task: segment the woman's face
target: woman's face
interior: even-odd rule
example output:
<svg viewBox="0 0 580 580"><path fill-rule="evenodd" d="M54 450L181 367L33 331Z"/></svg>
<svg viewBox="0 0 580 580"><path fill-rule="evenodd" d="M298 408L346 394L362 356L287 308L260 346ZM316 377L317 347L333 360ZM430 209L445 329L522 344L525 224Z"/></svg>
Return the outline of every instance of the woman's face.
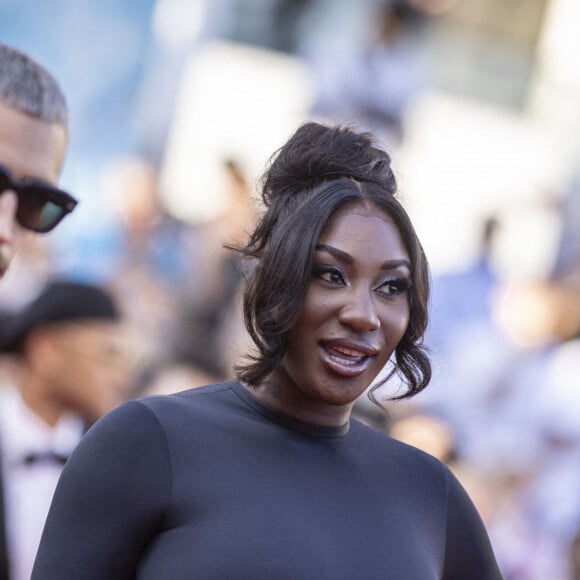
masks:
<svg viewBox="0 0 580 580"><path fill-rule="evenodd" d="M408 289L411 283L411 264L397 228L389 216L378 210L351 206L336 213L329 221L318 241L314 252L311 279L299 317L289 336L286 354L272 384L279 409L300 419L321 424L340 424L345 423L353 403L367 388L385 365L405 332L409 321Z"/></svg>

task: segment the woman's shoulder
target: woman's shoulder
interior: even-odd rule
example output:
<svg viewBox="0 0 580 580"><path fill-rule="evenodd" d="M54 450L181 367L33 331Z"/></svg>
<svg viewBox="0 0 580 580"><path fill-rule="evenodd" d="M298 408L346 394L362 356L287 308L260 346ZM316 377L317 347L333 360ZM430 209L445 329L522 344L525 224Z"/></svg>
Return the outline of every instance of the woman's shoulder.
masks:
<svg viewBox="0 0 580 580"><path fill-rule="evenodd" d="M122 431L138 429L155 424L162 427L176 418L185 414L190 415L197 412L203 416L203 407L215 405L215 399L220 397L220 393L228 394L229 388L228 383L221 383L190 389L172 394L154 395L128 400L123 403L102 417L91 427L87 433L106 430Z"/></svg>
<svg viewBox="0 0 580 580"><path fill-rule="evenodd" d="M419 472L436 476L445 482L447 478L448 467L436 457L414 446L396 439L384 432L369 426L357 420L352 420L351 429L362 447L366 448L373 456L390 465L395 464L401 468L410 470L415 473Z"/></svg>
<svg viewBox="0 0 580 580"><path fill-rule="evenodd" d="M231 382L227 381L187 389L168 394L152 395L136 399L135 401L143 404L153 409L163 407L164 405L173 406L187 405L195 402L199 403L209 396L210 399L221 393L227 393L231 391Z"/></svg>
<svg viewBox="0 0 580 580"><path fill-rule="evenodd" d="M162 428L168 432L183 428L188 432L208 428L210 424L222 423L232 417L236 412L237 397L230 382L223 382L189 389L171 394L155 395L139 398L125 404L126 405L139 405L155 418Z"/></svg>
<svg viewBox="0 0 580 580"><path fill-rule="evenodd" d="M216 400L226 398L231 391L231 382L221 382L187 389L167 394L156 394L138 398L133 401L145 406L154 411L166 408L180 408L210 404Z"/></svg>
<svg viewBox="0 0 580 580"><path fill-rule="evenodd" d="M378 477L391 481L395 480L402 483L410 496L426 499L430 501L435 498L439 500L437 505L446 506L462 506L457 510L461 513L473 512L473 507L462 484L451 468L441 460L423 450L393 438L382 432L357 422L353 430L358 434L358 440L356 444L357 452L364 456L365 463L373 465L373 469Z"/></svg>

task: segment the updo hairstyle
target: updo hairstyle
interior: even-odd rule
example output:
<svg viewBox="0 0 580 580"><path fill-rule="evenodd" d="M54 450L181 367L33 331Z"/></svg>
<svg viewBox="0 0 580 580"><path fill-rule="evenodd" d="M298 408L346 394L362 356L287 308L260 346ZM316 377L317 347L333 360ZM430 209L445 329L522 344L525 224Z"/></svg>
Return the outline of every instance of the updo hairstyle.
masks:
<svg viewBox="0 0 580 580"><path fill-rule="evenodd" d="M253 266L248 268L243 303L245 325L258 351L247 355L247 360L235 366L238 379L256 388L280 365L286 350L288 333L293 327L299 315L311 277L312 257L317 242L327 222L338 209L348 204L366 204L389 215L397 227L411 262L412 285L409 291L410 318L407 330L395 350L395 367L385 380L373 387L371 394L396 371L408 389L395 399L415 395L428 384L431 376L431 366L422 343L428 317L429 274L427 260L409 217L395 196L397 189L389 155L375 144L370 134L357 132L347 127L328 127L311 121L301 126L287 142L273 156L261 182L261 196L265 210L246 245L237 249Z"/></svg>

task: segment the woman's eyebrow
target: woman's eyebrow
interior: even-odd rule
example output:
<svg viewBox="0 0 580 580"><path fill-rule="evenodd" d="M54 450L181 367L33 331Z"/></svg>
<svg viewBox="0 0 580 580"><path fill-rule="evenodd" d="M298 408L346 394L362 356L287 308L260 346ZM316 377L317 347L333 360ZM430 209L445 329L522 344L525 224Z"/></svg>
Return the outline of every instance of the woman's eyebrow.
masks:
<svg viewBox="0 0 580 580"><path fill-rule="evenodd" d="M411 265L409 261L405 259L396 259L392 260L388 260L381 264L381 270L393 270L401 267L405 267L410 271L412 271Z"/></svg>
<svg viewBox="0 0 580 580"><path fill-rule="evenodd" d="M335 247L324 244L319 244L315 247L315 251L322 251L331 255L341 261L350 264L353 262L353 258L347 253ZM381 270L393 270L401 267L405 267L410 271L412 271L411 265L409 261L405 259L391 259L393 260L388 260L382 263L380 267Z"/></svg>
<svg viewBox="0 0 580 580"><path fill-rule="evenodd" d="M347 253L335 247L324 244L319 244L315 246L315 251L322 251L327 253L339 260L350 264L353 262L353 258Z"/></svg>

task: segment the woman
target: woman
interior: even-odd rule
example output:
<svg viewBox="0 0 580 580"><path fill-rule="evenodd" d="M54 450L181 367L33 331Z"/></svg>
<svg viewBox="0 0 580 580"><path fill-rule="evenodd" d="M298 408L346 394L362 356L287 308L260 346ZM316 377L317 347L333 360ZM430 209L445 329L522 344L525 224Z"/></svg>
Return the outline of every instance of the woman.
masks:
<svg viewBox="0 0 580 580"><path fill-rule="evenodd" d="M392 357L409 390L400 396L414 395L429 383L430 365L419 343L427 321L428 274L426 260L408 216L394 197L396 187L388 155L374 146L368 135L309 123L302 126L278 152L264 178L262 194L266 210L242 253L252 263L243 312L257 350L237 370L238 379L173 395L132 401L112 412L90 430L67 465L54 499L37 559L33 580L72 579L300 579L493 580L501 578L480 519L461 486L443 465L431 457L348 418L353 405Z"/></svg>

